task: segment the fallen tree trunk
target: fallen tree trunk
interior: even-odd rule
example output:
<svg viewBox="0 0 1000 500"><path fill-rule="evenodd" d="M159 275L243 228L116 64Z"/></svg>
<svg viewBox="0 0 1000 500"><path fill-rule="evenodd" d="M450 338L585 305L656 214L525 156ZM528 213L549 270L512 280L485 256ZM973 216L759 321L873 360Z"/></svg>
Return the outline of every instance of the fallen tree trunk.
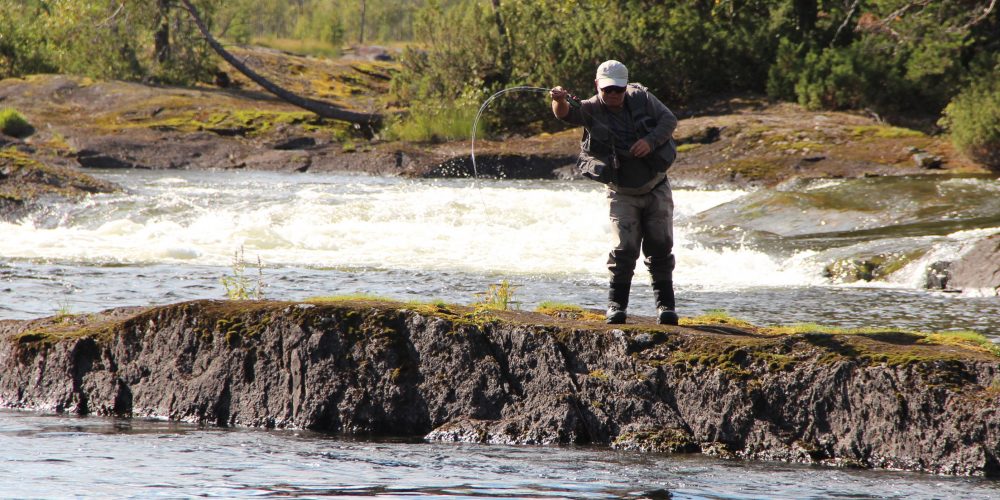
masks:
<svg viewBox="0 0 1000 500"><path fill-rule="evenodd" d="M285 89L252 70L224 48L212 35L201 18L199 12L189 0L181 0L184 7L191 16L200 31L213 50L240 72L272 94L291 104L314 113L321 117L353 123L368 128L371 133L381 127L382 115L375 113L362 113L346 110L325 102L303 97Z"/></svg>

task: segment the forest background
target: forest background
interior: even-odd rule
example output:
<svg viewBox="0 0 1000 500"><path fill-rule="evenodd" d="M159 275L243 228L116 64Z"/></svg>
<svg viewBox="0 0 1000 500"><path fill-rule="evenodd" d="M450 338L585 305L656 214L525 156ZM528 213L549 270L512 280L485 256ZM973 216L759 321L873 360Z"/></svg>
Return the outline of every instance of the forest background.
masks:
<svg viewBox="0 0 1000 500"><path fill-rule="evenodd" d="M1000 15L995 0L425 0L193 0L217 37L230 44L257 44L300 53L336 56L349 45L382 44L401 51L399 70L393 74L391 101L404 110L387 126L398 134L412 120L459 124L464 132L482 101L498 90L519 85L546 87L564 85L584 97L591 95L594 68L603 60L615 58L629 65L632 81L641 82L675 110L722 96L763 93L773 100L797 102L810 109L858 110L930 133L948 132L958 149L988 166L1000 167ZM210 82L221 65L177 0L0 0L0 79L36 73L58 73L186 86ZM486 124L493 133L531 133L553 124L535 95L502 99Z"/></svg>

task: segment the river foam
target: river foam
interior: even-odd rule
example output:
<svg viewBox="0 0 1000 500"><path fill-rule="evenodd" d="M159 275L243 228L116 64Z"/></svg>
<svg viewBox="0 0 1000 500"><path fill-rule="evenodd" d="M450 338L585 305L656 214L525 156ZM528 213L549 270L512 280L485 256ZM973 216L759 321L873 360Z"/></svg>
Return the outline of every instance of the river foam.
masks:
<svg viewBox="0 0 1000 500"><path fill-rule="evenodd" d="M599 185L552 182L479 183L473 188L469 182L390 180L369 177L256 174L238 179L223 175L132 173L112 180L133 182L125 194L96 195L82 205L57 205L32 219L0 226L5 236L0 243L0 252L8 258L95 264L163 264L228 265L240 247L249 261L258 259L270 266L397 269L533 275L603 275L610 239L606 194ZM675 229L679 280L695 286L777 286L813 284L815 271L799 257L781 260L739 244L720 249L706 249L688 237L687 228L680 222ZM744 192L676 190L675 199L678 220L742 196Z"/></svg>

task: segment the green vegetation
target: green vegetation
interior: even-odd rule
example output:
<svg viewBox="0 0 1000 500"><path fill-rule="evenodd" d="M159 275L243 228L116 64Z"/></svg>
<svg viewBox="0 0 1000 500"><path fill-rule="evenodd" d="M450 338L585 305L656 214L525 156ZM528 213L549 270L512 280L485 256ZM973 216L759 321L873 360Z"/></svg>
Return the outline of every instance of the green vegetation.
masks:
<svg viewBox="0 0 1000 500"><path fill-rule="evenodd" d="M113 192L118 189L115 185L95 178L71 168L61 166L44 164L34 159L29 155L12 147L0 149L0 169L4 174L4 178L0 185L0 199L22 203L26 201L36 199L42 195L52 195L70 197L78 197L88 193Z"/></svg>
<svg viewBox="0 0 1000 500"><path fill-rule="evenodd" d="M700 316L680 319L681 326L695 327L720 325L733 327L765 335L779 336L800 335L856 335L908 344L949 345L957 345L991 353L1000 357L1000 347L983 335L972 331L951 331L925 332L916 330L892 328L845 328L824 326L814 323L804 323L762 327L734 317L722 310L712 310Z"/></svg>
<svg viewBox="0 0 1000 500"><path fill-rule="evenodd" d="M10 108L0 108L0 133L9 136L18 138L27 136L33 133L34 129L24 116L14 109Z"/></svg>
<svg viewBox="0 0 1000 500"><path fill-rule="evenodd" d="M942 123L950 130L954 143L959 150L975 160L985 164L996 170L1000 170L1000 64L997 70L987 77L976 81L962 92L947 106Z"/></svg>
<svg viewBox="0 0 1000 500"><path fill-rule="evenodd" d="M0 0L0 62L0 78L50 72L81 75L105 79L150 80L167 83L188 83L210 80L217 63L209 56L211 52L179 3L154 0L140 0L132 2L98 2L78 0ZM205 16L211 16L217 3L212 0L193 0Z"/></svg>
<svg viewBox="0 0 1000 500"><path fill-rule="evenodd" d="M263 278L263 267L259 255L257 261L257 268L258 274L255 283L246 273L247 264L244 257L244 250L242 245L239 250L235 252L232 264L232 276L222 276L220 280L224 288L226 297L231 300L263 300L265 284Z"/></svg>
<svg viewBox="0 0 1000 500"><path fill-rule="evenodd" d="M394 117L388 123L384 133L385 138L392 140L399 140L413 142L435 142L453 140L469 139L471 135L471 126L477 114L477 103L470 99L461 99L457 101L442 101L435 103L416 102L407 114ZM477 138L483 138L483 129L478 129Z"/></svg>
<svg viewBox="0 0 1000 500"><path fill-rule="evenodd" d="M645 83L665 102L678 106L696 97L735 91L767 92L773 98L796 101L814 108L843 109L871 109L883 115L939 113L970 79L994 71L1000 51L1000 14L996 9L982 12L959 0L928 3L884 0L857 3L814 0L762 0L750 3L671 1L506 0L495 11L482 2L453 5L431 2L415 16L414 34L422 49L405 52L402 70L393 83L397 94L406 102L433 102L443 99L455 99L476 89L491 92L514 85L566 86L583 96L589 95L596 63L613 57L629 64L632 80ZM547 110L535 96L511 96L502 98L500 108L490 116L494 131L516 129L533 120L544 119ZM558 19L562 22L540 23L538 19Z"/></svg>
<svg viewBox="0 0 1000 500"><path fill-rule="evenodd" d="M713 309L699 316L680 318L680 326L716 325L723 325L741 328L754 328L754 325L746 321L735 318L725 311L718 309Z"/></svg>
<svg viewBox="0 0 1000 500"><path fill-rule="evenodd" d="M851 129L852 134L859 137L870 136L881 138L902 138L921 137L925 135L918 131L901 127L883 126L873 125L875 126L856 126Z"/></svg>
<svg viewBox="0 0 1000 500"><path fill-rule="evenodd" d="M520 303L514 299L515 291L517 286L505 279L498 283L489 285L486 292L477 294L480 300L473 304L478 309L505 311L518 308Z"/></svg>
<svg viewBox="0 0 1000 500"><path fill-rule="evenodd" d="M799 102L811 108L872 110L882 116L938 116L950 102L946 121L958 148L980 161L997 166L998 107L996 82L1000 64L1000 9L984 9L980 3L965 1L872 0L865 2L834 2L826 0L757 0L750 2L716 2L628 0L509 0L465 2L454 0L295 0L193 0L215 35L230 44L257 43L296 53L336 55L352 44L377 43L404 48L399 72L391 76L392 110L409 110L388 124L387 137L416 141L465 138L477 104L498 90L518 85L548 86L563 85L585 98L590 93L596 63L613 57L630 65L632 81L642 82L670 106L679 107L700 97L736 92L766 93L773 98ZM0 0L0 78L54 72L109 79L185 84L210 81L220 64L179 1L96 2L80 0ZM551 117L542 94L517 92L503 95L485 116L480 128L498 133L537 131L561 126ZM355 92L347 81L313 83L320 90ZM907 138L905 128L874 132ZM744 165L751 177L762 169Z"/></svg>

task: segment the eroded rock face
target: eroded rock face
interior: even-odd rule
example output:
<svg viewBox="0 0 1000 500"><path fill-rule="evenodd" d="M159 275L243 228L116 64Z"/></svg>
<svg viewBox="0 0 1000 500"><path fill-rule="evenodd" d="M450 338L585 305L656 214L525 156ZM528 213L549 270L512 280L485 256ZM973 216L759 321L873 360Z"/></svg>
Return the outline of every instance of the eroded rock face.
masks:
<svg viewBox="0 0 1000 500"><path fill-rule="evenodd" d="M384 304L241 302L200 301L134 311L108 311L103 317L0 322L0 405L106 415L155 416L229 426L296 427L336 432L426 436L435 440L523 444L592 443L645 451L698 452L746 458L907 469L952 474L998 475L1000 368L995 355L957 347L920 344L913 335L804 335L769 337L731 328L704 327L700 329L636 325L613 330L585 322L530 313L481 314L455 307L423 306L406 309Z"/></svg>

